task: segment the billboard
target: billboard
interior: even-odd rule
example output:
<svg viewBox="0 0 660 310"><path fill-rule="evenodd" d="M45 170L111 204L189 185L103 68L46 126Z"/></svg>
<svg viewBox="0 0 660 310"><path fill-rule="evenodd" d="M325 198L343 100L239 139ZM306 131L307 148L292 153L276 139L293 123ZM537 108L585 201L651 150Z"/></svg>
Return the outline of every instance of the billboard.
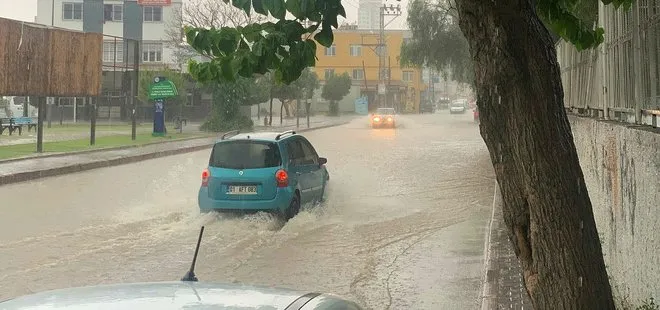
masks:
<svg viewBox="0 0 660 310"><path fill-rule="evenodd" d="M142 6L167 6L171 5L171 0L138 0L138 4Z"/></svg>

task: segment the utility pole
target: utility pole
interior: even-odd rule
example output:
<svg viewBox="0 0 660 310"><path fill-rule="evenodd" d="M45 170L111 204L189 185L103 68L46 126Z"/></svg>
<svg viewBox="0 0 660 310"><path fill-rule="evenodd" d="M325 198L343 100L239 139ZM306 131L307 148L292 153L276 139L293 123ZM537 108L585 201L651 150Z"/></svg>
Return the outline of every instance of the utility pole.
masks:
<svg viewBox="0 0 660 310"><path fill-rule="evenodd" d="M385 2L380 8L380 21L378 46L379 66L379 78L378 93L380 98L379 103L379 107L386 107L387 93L388 93L385 81L389 80L390 73L386 62L388 58L388 54L385 33L385 29L386 25L385 20L385 16L392 16L395 18L401 15L402 13L400 4L395 5L391 4L388 6Z"/></svg>

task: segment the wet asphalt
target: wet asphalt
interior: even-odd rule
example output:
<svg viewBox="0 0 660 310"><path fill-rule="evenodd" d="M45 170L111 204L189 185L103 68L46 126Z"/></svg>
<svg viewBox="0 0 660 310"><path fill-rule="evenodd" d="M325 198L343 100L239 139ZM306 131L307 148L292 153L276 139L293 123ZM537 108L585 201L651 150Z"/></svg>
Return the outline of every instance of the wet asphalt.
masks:
<svg viewBox="0 0 660 310"><path fill-rule="evenodd" d="M208 162L209 150L0 187L0 300L47 289L118 282L168 281L180 279L189 267L200 226L207 225L195 272L201 281L238 282L334 293L357 301L369 309L476 309L479 304L485 228L491 213L494 177L486 148L470 115L449 115L446 110L433 114L400 116L396 129L371 129L365 117L345 125L304 133L322 157L327 157L331 178L326 201L321 205L309 206L283 227L267 214L236 216L215 213L200 215L195 204L201 171Z"/></svg>

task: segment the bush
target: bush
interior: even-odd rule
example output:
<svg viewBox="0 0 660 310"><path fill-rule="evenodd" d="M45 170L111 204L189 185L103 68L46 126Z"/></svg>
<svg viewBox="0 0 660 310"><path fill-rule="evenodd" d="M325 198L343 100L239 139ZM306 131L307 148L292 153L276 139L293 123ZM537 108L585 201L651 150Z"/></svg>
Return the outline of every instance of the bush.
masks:
<svg viewBox="0 0 660 310"><path fill-rule="evenodd" d="M221 118L219 115L215 114L203 123L200 128L202 131L219 132L224 132L237 129L251 131L253 128L253 121L249 118L243 115L238 115L234 118L226 119Z"/></svg>

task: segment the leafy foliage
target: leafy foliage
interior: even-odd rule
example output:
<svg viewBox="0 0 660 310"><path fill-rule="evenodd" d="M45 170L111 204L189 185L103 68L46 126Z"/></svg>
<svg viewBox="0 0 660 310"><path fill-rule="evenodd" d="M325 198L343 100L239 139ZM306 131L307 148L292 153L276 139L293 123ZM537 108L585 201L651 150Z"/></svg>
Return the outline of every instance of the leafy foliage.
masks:
<svg viewBox="0 0 660 310"><path fill-rule="evenodd" d="M271 81L275 84L273 87L273 97L283 101L293 100L308 97L309 99L313 95L313 91L319 87L319 81L316 73L310 70L303 70L299 78L290 84L286 84L276 81Z"/></svg>
<svg viewBox="0 0 660 310"><path fill-rule="evenodd" d="M194 78L201 82L216 81L235 81L238 76L250 77L254 74L264 74L270 71L274 71L276 80L288 84L298 79L303 70L316 64L316 43L326 47L330 47L334 39L333 28L338 28L337 16L346 17L345 9L339 0L223 0L249 15L257 14L270 17L277 22L255 22L244 26L224 27L188 26L184 28L186 40L195 51L209 58L209 62L189 61L189 71ZM593 9L593 0L536 0L538 14L554 32L575 45L579 50L595 47L603 41L603 29L594 27L592 21L581 19L588 15L580 14L584 7ZM629 8L635 0L600 0L606 5L611 4L617 7ZM295 19L286 19L287 13L291 14ZM410 59L415 59L420 57L411 55Z"/></svg>
<svg viewBox="0 0 660 310"><path fill-rule="evenodd" d="M218 132L239 129L251 129L253 125L251 118L241 114L241 106L250 105L252 98L250 98L255 81L249 79L241 78L234 81L227 81L214 85L213 90L213 103L210 116L202 126L202 130Z"/></svg>
<svg viewBox="0 0 660 310"><path fill-rule="evenodd" d="M341 75L337 75L333 73L326 81L322 88L322 92L321 96L330 102L329 115L338 115L338 101L342 100L350 91L351 83L351 79L347 72Z"/></svg>
<svg viewBox="0 0 660 310"><path fill-rule="evenodd" d="M338 28L338 16L347 16L340 0L267 0L232 0L231 4L249 14L253 11L262 15L270 15L279 21L275 22L253 23L245 26L213 28L185 27L186 41L198 52L210 58L209 62L200 63L195 61L189 62L189 72L199 81L223 80L234 81L238 76L250 77L254 74L264 74L270 70L274 71L276 80L288 84L298 79L304 69L316 65L316 42L327 47L331 46L334 39L332 28ZM286 20L286 12L294 16L295 20ZM302 22L311 22L312 26L304 27ZM227 3L231 0L222 0Z"/></svg>
<svg viewBox="0 0 660 310"><path fill-rule="evenodd" d="M539 16L551 30L575 46L577 50L582 50L595 47L604 41L604 29L600 27L595 27L595 21L593 9L593 0L536 0L536 11ZM612 4L616 8L622 7L627 11L632 5L635 0L601 0L603 4L608 5Z"/></svg>
<svg viewBox="0 0 660 310"><path fill-rule="evenodd" d="M443 0L432 2L428 0L412 0L408 6L408 16L407 21L412 34L412 40L402 43L401 52L401 65L417 67L427 66L443 73L445 78L450 78L456 81L469 84L473 84L473 67L470 55L468 43L458 25L458 15L450 2Z"/></svg>
<svg viewBox="0 0 660 310"><path fill-rule="evenodd" d="M262 76L258 76L251 78L239 78L235 83L243 84L242 86L247 92L245 99L241 104L245 106L250 106L262 103L268 101L270 98L270 91L272 84L268 76L264 75Z"/></svg>

